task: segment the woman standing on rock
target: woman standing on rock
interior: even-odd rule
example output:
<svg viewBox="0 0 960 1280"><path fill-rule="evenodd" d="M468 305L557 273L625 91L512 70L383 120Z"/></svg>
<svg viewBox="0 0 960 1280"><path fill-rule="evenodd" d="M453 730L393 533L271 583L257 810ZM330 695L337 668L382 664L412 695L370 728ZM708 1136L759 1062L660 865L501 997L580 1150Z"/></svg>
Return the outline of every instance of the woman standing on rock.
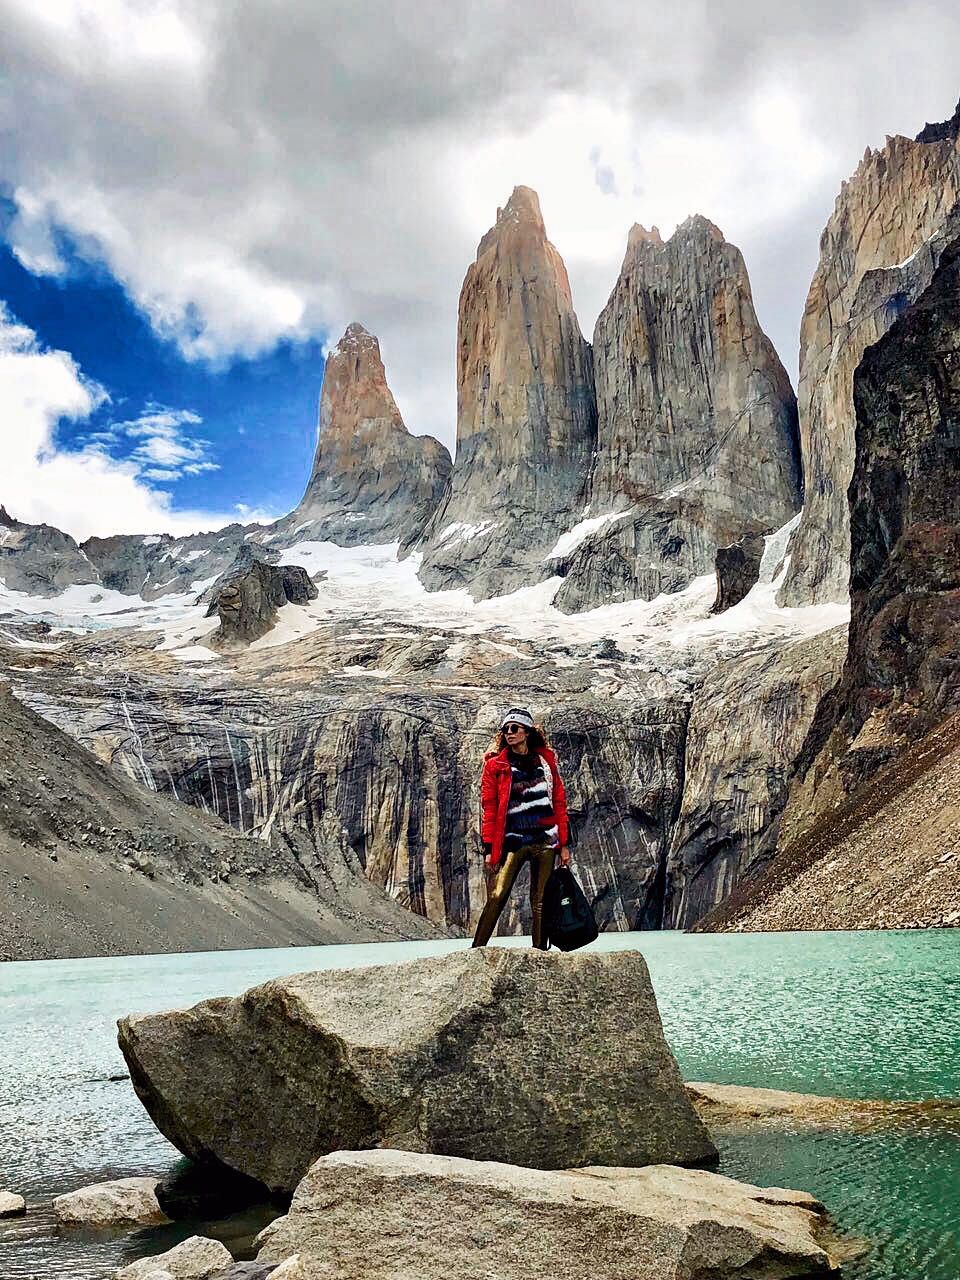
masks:
<svg viewBox="0 0 960 1280"><path fill-rule="evenodd" d="M481 782L481 830L487 875L487 898L472 945L480 948L488 943L524 860L530 862L530 893L533 947L547 949L542 916L544 890L558 852L563 865L569 865L568 824L565 789L558 770L556 758L543 733L526 709L512 708L504 717L493 749L484 758Z"/></svg>

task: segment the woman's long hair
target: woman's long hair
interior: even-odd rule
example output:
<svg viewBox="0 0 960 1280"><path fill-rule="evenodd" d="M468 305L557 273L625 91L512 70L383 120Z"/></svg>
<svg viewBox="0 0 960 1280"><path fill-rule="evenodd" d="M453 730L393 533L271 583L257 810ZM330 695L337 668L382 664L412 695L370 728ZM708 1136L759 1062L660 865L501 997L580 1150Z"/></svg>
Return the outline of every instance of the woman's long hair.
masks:
<svg viewBox="0 0 960 1280"><path fill-rule="evenodd" d="M529 750L537 751L550 746L544 729L538 724L532 728L527 728L527 745ZM491 750L497 754L507 746L505 734L501 727L496 734Z"/></svg>

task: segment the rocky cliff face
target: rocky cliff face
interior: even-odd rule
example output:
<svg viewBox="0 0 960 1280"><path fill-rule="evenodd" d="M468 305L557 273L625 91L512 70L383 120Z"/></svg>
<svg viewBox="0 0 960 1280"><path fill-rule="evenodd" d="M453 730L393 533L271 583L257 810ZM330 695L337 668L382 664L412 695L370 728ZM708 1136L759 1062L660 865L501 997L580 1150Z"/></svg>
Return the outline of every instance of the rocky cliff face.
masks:
<svg viewBox="0 0 960 1280"><path fill-rule="evenodd" d="M458 423L456 460L449 497L427 529L423 544L422 581L432 589L467 586L478 598L501 594L546 576L540 562L579 505L596 441L596 414L590 349L579 331L564 263L547 236L536 193L518 186L479 245L476 261L468 270L460 295L457 354Z"/></svg>
<svg viewBox="0 0 960 1280"><path fill-rule="evenodd" d="M683 801L671 837L667 860L664 927L687 928L730 894L740 879L759 860L769 858L775 846L778 820L787 801L789 778L819 704L838 679L846 650L846 627L779 649L716 667L694 697L685 744Z"/></svg>
<svg viewBox="0 0 960 1280"><path fill-rule="evenodd" d="M960 231L944 246L930 285L863 359L855 379L856 461L849 494L852 543L850 642L840 686L820 709L798 765L799 774L786 815L795 834L832 803L851 792L920 737L960 707L960 652L957 641L960 618Z"/></svg>
<svg viewBox="0 0 960 1280"><path fill-rule="evenodd" d="M448 633L391 618L380 628L345 622L341 616L288 645L251 649L195 667L157 649L154 635L100 632L8 652L22 695L116 768L163 794L214 813L243 833L314 841L332 819L365 875L394 899L431 920L469 930L484 902L484 879L476 826L480 764L502 709L520 700L542 715L567 781L577 869L603 928L624 929L693 921L754 858L779 810L781 780L787 774L814 683L825 669L813 649L747 659L748 693L742 660L711 679L714 653L695 661L689 680L671 681L608 644L546 646L539 639L502 643L502 637ZM530 929L525 883L520 883L502 920L503 933ZM748 746L742 758L734 724L743 720Z"/></svg>
<svg viewBox="0 0 960 1280"><path fill-rule="evenodd" d="M89 538L80 548L95 566L102 586L125 594L138 595L149 601L166 595L201 592L230 567L249 536L262 532L262 527L233 524L216 531L177 537L171 534L149 535L116 535L105 538Z"/></svg>
<svg viewBox="0 0 960 1280"><path fill-rule="evenodd" d="M684 588L695 576L713 571L716 551L747 533L768 532L785 524L800 506L801 482L795 398L785 370L756 318L744 258L711 222L700 216L687 220L665 244L656 229L633 228L618 282L597 322L593 344L598 416L597 456L589 487L590 513L581 542L553 562L565 579L555 603L571 613L615 600L647 598Z"/></svg>
<svg viewBox="0 0 960 1280"><path fill-rule="evenodd" d="M929 282L943 245L943 228L960 195L960 109L945 125L929 126L914 140L895 136L879 151L868 150L852 178L844 184L821 239L820 261L810 289L801 326L799 407L806 485L804 515L793 543L790 567L780 595L781 603L791 606L845 598L848 587L850 532L846 491L852 475L855 454L853 376L865 350L887 332L907 304L918 297Z"/></svg>
<svg viewBox="0 0 960 1280"><path fill-rule="evenodd" d="M48 525L33 525L22 522L9 515L4 506L0 506L0 581L8 590L41 596L54 596L70 585L98 583L100 579L97 569L72 537Z"/></svg>
<svg viewBox="0 0 960 1280"><path fill-rule="evenodd" d="M332 541L344 545L416 539L444 495L452 466L447 450L432 437L410 435L387 383L378 341L362 325L353 323L327 358L320 403L318 441L311 477L299 506L276 529L281 536L288 528L298 530L301 538Z"/></svg>
<svg viewBox="0 0 960 1280"><path fill-rule="evenodd" d="M331 942L433 935L427 924L402 910L366 880L332 813L310 839L301 831L267 841L245 839L215 817L151 792L95 758L79 744L18 701L0 683L0 960Z"/></svg>

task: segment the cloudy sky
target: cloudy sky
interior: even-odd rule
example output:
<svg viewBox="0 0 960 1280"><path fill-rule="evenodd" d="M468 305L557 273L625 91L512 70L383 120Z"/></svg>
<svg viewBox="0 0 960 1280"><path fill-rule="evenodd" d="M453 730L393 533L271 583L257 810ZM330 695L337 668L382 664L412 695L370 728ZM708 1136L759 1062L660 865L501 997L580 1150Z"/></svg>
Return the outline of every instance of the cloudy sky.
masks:
<svg viewBox="0 0 960 1280"><path fill-rule="evenodd" d="M457 292L478 240L517 182L537 188L550 235L567 262L581 324L587 336L615 278L631 223L658 224L664 235L692 211L708 215L745 254L760 318L793 375L801 308L836 191L867 147L951 115L960 91L960 7L951 0L808 0L803 5L695 0L525 0L353 0L0 0L0 500L23 519L45 519L75 533L196 527L284 511L299 498L309 470L324 346L356 318L379 336L391 384L409 428L454 443Z"/></svg>

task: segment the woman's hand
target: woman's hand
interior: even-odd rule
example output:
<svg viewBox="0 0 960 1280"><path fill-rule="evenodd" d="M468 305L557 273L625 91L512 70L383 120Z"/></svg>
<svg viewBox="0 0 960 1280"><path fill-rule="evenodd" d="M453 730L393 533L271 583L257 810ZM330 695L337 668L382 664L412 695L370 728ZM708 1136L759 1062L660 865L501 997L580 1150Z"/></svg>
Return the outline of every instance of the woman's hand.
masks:
<svg viewBox="0 0 960 1280"><path fill-rule="evenodd" d="M562 846L559 851L561 865L565 867L569 866L571 858L569 848L566 846Z"/></svg>
<svg viewBox="0 0 960 1280"><path fill-rule="evenodd" d="M495 869L492 854L486 854L484 857L484 865L486 873L489 875L493 873Z"/></svg>

